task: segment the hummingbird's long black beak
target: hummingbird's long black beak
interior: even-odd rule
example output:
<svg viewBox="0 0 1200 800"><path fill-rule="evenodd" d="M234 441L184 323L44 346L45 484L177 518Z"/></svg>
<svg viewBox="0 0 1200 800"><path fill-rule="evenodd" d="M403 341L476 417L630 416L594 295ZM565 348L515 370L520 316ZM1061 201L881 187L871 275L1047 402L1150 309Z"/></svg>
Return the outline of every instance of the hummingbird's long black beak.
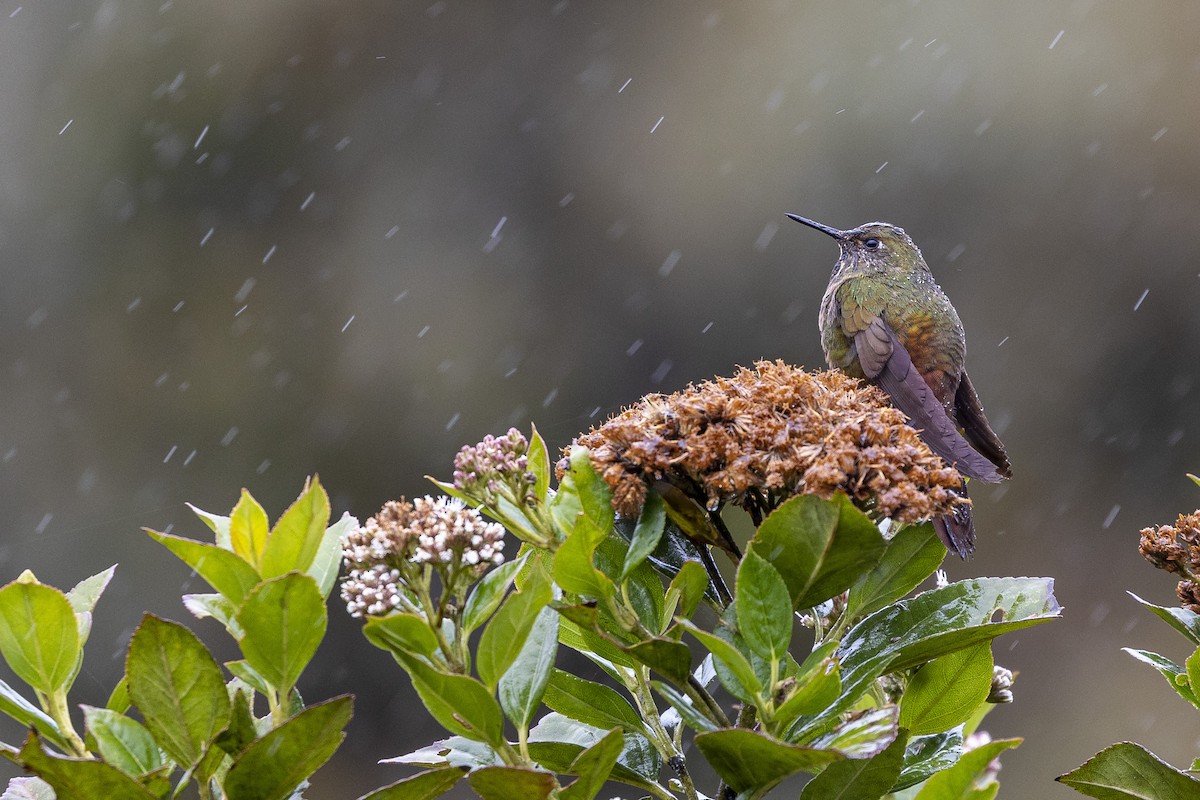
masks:
<svg viewBox="0 0 1200 800"><path fill-rule="evenodd" d="M793 214L789 213L785 216L795 221L823 232L840 241L847 237L845 232L827 225Z"/></svg>

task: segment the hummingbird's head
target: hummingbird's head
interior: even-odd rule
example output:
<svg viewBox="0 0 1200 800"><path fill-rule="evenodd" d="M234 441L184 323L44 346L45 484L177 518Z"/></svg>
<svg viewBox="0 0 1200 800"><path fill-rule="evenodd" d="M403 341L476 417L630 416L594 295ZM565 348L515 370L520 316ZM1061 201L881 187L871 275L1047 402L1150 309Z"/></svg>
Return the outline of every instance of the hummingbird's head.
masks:
<svg viewBox="0 0 1200 800"><path fill-rule="evenodd" d="M908 272L921 270L928 271L919 249L903 229L885 222L870 222L848 230L842 230L793 214L786 214L789 218L825 233L837 241L842 251L834 272Z"/></svg>

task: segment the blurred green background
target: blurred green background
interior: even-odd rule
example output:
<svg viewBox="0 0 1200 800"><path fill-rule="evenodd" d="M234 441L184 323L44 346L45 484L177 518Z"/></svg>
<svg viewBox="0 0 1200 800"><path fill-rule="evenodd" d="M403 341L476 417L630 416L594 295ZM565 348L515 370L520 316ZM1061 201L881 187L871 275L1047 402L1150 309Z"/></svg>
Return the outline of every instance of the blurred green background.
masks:
<svg viewBox="0 0 1200 800"><path fill-rule="evenodd" d="M991 734L1027 737L1004 761L1001 797L1076 797L1050 780L1114 740L1137 738L1170 762L1187 767L1200 744L1194 716L1156 674L1119 651L1126 644L1184 658L1184 643L1127 598L1126 589L1171 605L1173 584L1137 556L1137 529L1200 505L1185 472L1197 470L1200 340L1200 44L1200 5L1187 2L747 2L316 2L61 2L27 5L0 2L0 506L0 580L32 567L42 580L66 587L116 561L121 566L101 605L74 700L101 705L122 670L124 647L143 610L189 621L177 596L202 584L138 530L143 525L199 536L207 532L182 504L226 512L246 485L276 516L299 491L305 475L318 470L341 510L369 517L386 499L429 491L422 475L448 476L458 446L533 420L554 447L648 391L670 391L765 356L820 367L816 309L837 252L831 241L782 217L792 211L844 228L878 218L907 228L957 307L968 331L970 373L1016 465L1010 484L974 489L981 540L975 560L946 562L952 579L981 575L1054 575L1066 620L999 640L997 662L1019 671L1015 703L988 718ZM359 696L349 738L308 795L345 799L409 773L373 764L439 736L399 669L334 606L329 637L300 689L313 699L349 690ZM233 657L217 624L193 623L223 657Z"/></svg>

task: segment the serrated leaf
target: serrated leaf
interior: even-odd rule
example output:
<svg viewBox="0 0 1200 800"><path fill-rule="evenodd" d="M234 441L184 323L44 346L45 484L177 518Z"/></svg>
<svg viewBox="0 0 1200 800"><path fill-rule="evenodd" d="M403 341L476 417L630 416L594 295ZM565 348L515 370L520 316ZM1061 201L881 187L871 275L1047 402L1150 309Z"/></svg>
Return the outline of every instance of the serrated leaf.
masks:
<svg viewBox="0 0 1200 800"><path fill-rule="evenodd" d="M37 691L48 694L69 688L79 659L82 645L74 611L66 596L56 588L41 584L16 581L0 588L0 652L14 673Z"/></svg>
<svg viewBox="0 0 1200 800"><path fill-rule="evenodd" d="M696 734L694 741L715 771L736 791L745 792L770 788L791 775L801 771L814 772L845 757L836 751L788 744L771 738L761 733L744 729L732 728Z"/></svg>
<svg viewBox="0 0 1200 800"><path fill-rule="evenodd" d="M559 614L554 610L544 606L538 613L534 623L517 657L500 678L497 687L497 697L508 718L520 729L527 729L541 703L552 671L558 643Z"/></svg>
<svg viewBox="0 0 1200 800"><path fill-rule="evenodd" d="M551 474L551 467L548 450L544 441L535 425L531 425L531 433L529 439L529 448L527 454L527 466L530 472L535 476L534 493L539 502L546 502Z"/></svg>
<svg viewBox="0 0 1200 800"><path fill-rule="evenodd" d="M1185 660L1185 667L1189 685L1194 695L1200 688L1200 648L1198 648Z"/></svg>
<svg viewBox="0 0 1200 800"><path fill-rule="evenodd" d="M215 743L221 750L234 757L258 737L257 727L251 707L252 698L250 689L230 691L231 703L231 711L228 727L215 739Z"/></svg>
<svg viewBox="0 0 1200 800"><path fill-rule="evenodd" d="M328 597L337 579L342 561L342 538L351 530L357 527L359 520L345 511L341 518L327 528L323 534L311 564L305 571L317 582L322 597Z"/></svg>
<svg viewBox="0 0 1200 800"><path fill-rule="evenodd" d="M479 642L476 655L476 665L480 678L488 688L494 690L502 676L517 657L542 609L546 607L552 598L552 587L544 581L533 581L521 591L511 594L504 602L484 630Z"/></svg>
<svg viewBox="0 0 1200 800"><path fill-rule="evenodd" d="M149 731L134 719L110 710L82 705L87 733L104 761L117 767L127 774L136 777L141 777L162 767L164 763L160 750Z"/></svg>
<svg viewBox="0 0 1200 800"><path fill-rule="evenodd" d="M1131 597L1190 640L1195 644L1200 645L1200 615L1190 610L1179 607L1164 607L1153 604L1128 591Z"/></svg>
<svg viewBox="0 0 1200 800"><path fill-rule="evenodd" d="M243 488L239 500L230 514L230 538L233 552L260 572L262 555L269 533L269 524L266 512L247 490Z"/></svg>
<svg viewBox="0 0 1200 800"><path fill-rule="evenodd" d="M212 587L236 605L240 605L249 591L261 581L256 569L233 552L216 546L148 529L143 529L152 538L162 544L194 570Z"/></svg>
<svg viewBox="0 0 1200 800"><path fill-rule="evenodd" d="M1148 651L1131 648L1122 648L1125 652L1137 659L1152 666L1160 672L1172 688L1183 698L1194 706L1200 709L1200 697L1195 692L1189 679L1185 668L1158 654Z"/></svg>
<svg viewBox="0 0 1200 800"><path fill-rule="evenodd" d="M572 764L570 771L580 777L559 793L560 800L593 800L602 788L622 751L625 742L621 729L613 729L599 741L579 754Z"/></svg>
<svg viewBox="0 0 1200 800"><path fill-rule="evenodd" d="M409 674L425 707L444 728L456 734L488 743L494 747L499 747L503 741L503 718L501 709L491 692L480 682L466 675L454 675L442 673L420 660L405 653L397 652L393 655Z"/></svg>
<svg viewBox="0 0 1200 800"><path fill-rule="evenodd" d="M325 534L331 512L329 498L317 477L313 476L298 499L282 514L267 537L262 550L260 574L266 579L277 577L291 571L306 572L312 565Z"/></svg>
<svg viewBox="0 0 1200 800"><path fill-rule="evenodd" d="M564 671L555 669L551 675L550 682L543 699L549 708L567 717L602 730L607 730L618 727L630 731L643 732L643 724L640 716L630 703L617 691L605 685L586 680Z"/></svg>
<svg viewBox="0 0 1200 800"><path fill-rule="evenodd" d="M966 722L989 695L994 671L990 642L981 643L934 659L920 668L910 680L900 703L900 725L916 735L940 733Z"/></svg>
<svg viewBox="0 0 1200 800"><path fill-rule="evenodd" d="M232 547L230 539L230 517L214 514L204 511L189 503L184 503L215 533L215 545L232 552Z"/></svg>
<svg viewBox="0 0 1200 800"><path fill-rule="evenodd" d="M424 771L381 788L359 798L359 800L433 800L448 791L466 774L466 770L455 767L447 766Z"/></svg>
<svg viewBox="0 0 1200 800"><path fill-rule="evenodd" d="M249 594L238 612L237 619L244 632L239 644L246 662L273 687L284 694L294 686L323 639L327 624L325 604L314 579L301 573L289 573L279 577L264 581Z"/></svg>
<svg viewBox="0 0 1200 800"><path fill-rule="evenodd" d="M1022 740L1018 738L994 740L964 753L956 764L931 776L916 795L916 800L959 800L964 797L973 798L979 795L967 794L970 789L979 789L978 784L980 778L985 774L993 760L999 757L1002 752L1020 744Z"/></svg>
<svg viewBox="0 0 1200 800"><path fill-rule="evenodd" d="M126 664L129 693L158 745L178 764L186 768L197 764L204 751L226 724L230 708L220 668L199 639L183 626L148 614L134 633L129 646Z"/></svg>
<svg viewBox="0 0 1200 800"><path fill-rule="evenodd" d="M75 613L92 613L99 599L115 573L116 566L115 564L107 569L82 581L65 594Z"/></svg>
<svg viewBox="0 0 1200 800"><path fill-rule="evenodd" d="M750 662L736 647L715 634L705 631L687 620L678 619L677 624L693 636L713 654L714 658L720 661L736 681L737 685L725 687L744 702L754 704L757 696L761 695L764 687L754 670Z"/></svg>
<svg viewBox="0 0 1200 800"><path fill-rule="evenodd" d="M556 550L553 566L554 581L566 592L587 597L606 598L614 594L615 588L611 580L594 566L594 555L597 548L607 535L585 516L579 516L567 540Z"/></svg>
<svg viewBox="0 0 1200 800"><path fill-rule="evenodd" d="M1053 594L1053 580L1044 578L981 578L952 584L891 605L859 622L844 637L838 652L841 662L842 693L837 700L816 719L805 723L806 730L815 731L826 725L831 718L850 708L877 677L884 673L913 667L950 652L1055 618L1059 615L1060 608ZM792 731L788 738L804 739L804 731Z"/></svg>
<svg viewBox="0 0 1200 800"><path fill-rule="evenodd" d="M947 551L938 538L931 522L902 528L887 544L882 556L876 565L850 587L846 613L854 617L871 614L904 597L930 576L944 560Z"/></svg>
<svg viewBox="0 0 1200 800"><path fill-rule="evenodd" d="M658 546L663 534L666 518L665 504L657 493L650 492L647 496L632 536L619 577L619 581L624 581L634 569L642 564L645 560Z"/></svg>
<svg viewBox="0 0 1200 800"><path fill-rule="evenodd" d="M663 637L653 637L623 648L625 652L641 663L649 667L654 671L680 685L687 681L691 670L691 654L687 646L676 640Z"/></svg>
<svg viewBox="0 0 1200 800"><path fill-rule="evenodd" d="M569 456L569 473L583 513L596 527L606 535L612 530L615 515L612 506L612 494L610 489L595 471L586 448L576 445L571 448Z"/></svg>
<svg viewBox="0 0 1200 800"><path fill-rule="evenodd" d="M58 798L93 798L102 797L106 800L155 800L154 795L134 779L116 767L98 760L67 758L51 755L42 748L36 733L30 732L16 759L53 788Z"/></svg>
<svg viewBox="0 0 1200 800"><path fill-rule="evenodd" d="M745 554L738 568L736 588L737 616L739 629L746 642L754 652L768 661L778 663L787 652L792 632L793 616L788 587L783 578L773 566L752 549Z"/></svg>
<svg viewBox="0 0 1200 800"><path fill-rule="evenodd" d="M556 773L572 775L572 768L580 754L607 735L607 731L583 724L553 712L542 718L529 735L529 750L533 759L539 764ZM662 767L661 757L641 734L625 733L622 751L610 776L611 780L648 790L659 797L668 796L668 792L657 783L657 777Z"/></svg>
<svg viewBox="0 0 1200 800"><path fill-rule="evenodd" d="M352 715L352 697L342 696L307 708L252 743L236 759L225 777L224 786L228 800L287 800L296 788L331 757L345 737L344 730Z"/></svg>
<svg viewBox="0 0 1200 800"><path fill-rule="evenodd" d="M438 647L438 641L435 633L424 618L413 613L403 612L394 612L382 617L369 617L363 629L364 636L377 647L389 652L400 651L427 657L431 656Z"/></svg>
<svg viewBox="0 0 1200 800"><path fill-rule="evenodd" d="M850 758L866 758L873 757L892 743L898 734L897 718L898 712L897 707L891 704L850 713L831 730L813 741L811 745L818 748L835 750Z"/></svg>
<svg viewBox="0 0 1200 800"><path fill-rule="evenodd" d="M508 766L491 766L472 771L467 778L471 787L482 800L546 800L558 786L557 780L549 773L524 767Z"/></svg>
<svg viewBox="0 0 1200 800"><path fill-rule="evenodd" d="M772 564L786 581L794 608L812 607L848 589L863 572L873 566L883 554L886 543L876 526L843 495L839 494L832 500L824 500L813 495L796 495L782 504L763 521L750 543L750 548Z"/></svg>
<svg viewBox="0 0 1200 800"><path fill-rule="evenodd" d="M902 768L908 736L904 734L899 736L881 752L868 759L853 758L831 763L808 784L800 794L800 800L875 800L886 794L899 776Z"/></svg>
<svg viewBox="0 0 1200 800"><path fill-rule="evenodd" d="M42 738L64 752L69 751L70 747L60 733L57 723L43 711L26 699L6 682L0 680L0 711L24 726L35 728Z"/></svg>
<svg viewBox="0 0 1200 800"><path fill-rule="evenodd" d="M684 562L671 581L666 594L663 627L665 629L673 616L690 619L703 599L708 588L710 579L707 570L701 562L688 560Z"/></svg>
<svg viewBox="0 0 1200 800"><path fill-rule="evenodd" d="M468 635L482 625L501 603L515 576L527 561L527 554L515 560L507 562L489 571L475 586L468 597L463 613L461 625L464 635Z"/></svg>
<svg viewBox="0 0 1200 800"><path fill-rule="evenodd" d="M237 607L224 595L217 593L208 593L204 594L187 594L182 596L182 601L186 609L197 619L202 619L210 617L221 623L234 638L241 638L244 632L237 620Z"/></svg>
<svg viewBox="0 0 1200 800"><path fill-rule="evenodd" d="M891 791L896 792L922 782L935 772L951 767L957 762L962 753L963 737L961 730L957 728L943 733L926 736L914 737L909 740L905 753L903 769Z"/></svg>

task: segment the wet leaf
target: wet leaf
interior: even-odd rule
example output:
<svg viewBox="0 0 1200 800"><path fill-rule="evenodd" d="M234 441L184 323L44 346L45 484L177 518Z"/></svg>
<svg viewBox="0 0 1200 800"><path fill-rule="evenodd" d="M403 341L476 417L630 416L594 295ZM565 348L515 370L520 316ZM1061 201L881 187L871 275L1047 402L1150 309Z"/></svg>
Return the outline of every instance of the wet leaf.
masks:
<svg viewBox="0 0 1200 800"><path fill-rule="evenodd" d="M732 728L697 734L694 741L711 765L730 787L739 792L768 788L797 772L814 772L845 757L836 751L789 744L772 739L764 734L744 729Z"/></svg>

